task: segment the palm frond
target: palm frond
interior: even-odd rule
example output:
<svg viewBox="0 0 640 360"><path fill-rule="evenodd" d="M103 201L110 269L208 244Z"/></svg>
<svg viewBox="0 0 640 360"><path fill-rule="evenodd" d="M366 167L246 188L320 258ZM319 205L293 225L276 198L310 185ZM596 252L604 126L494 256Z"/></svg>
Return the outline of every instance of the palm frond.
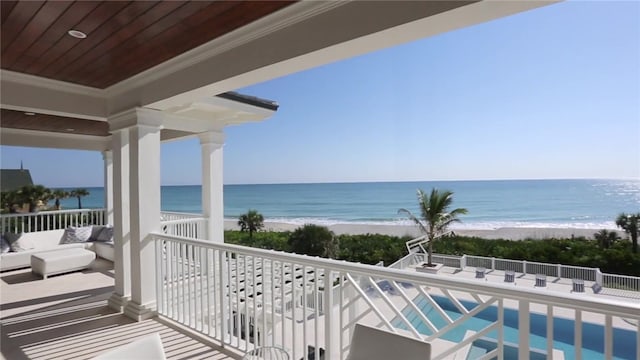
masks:
<svg viewBox="0 0 640 360"><path fill-rule="evenodd" d="M402 208L398 210L398 214L404 214L408 216L411 220L415 222L418 227L426 234L428 232L423 223L414 215L408 210L403 208Z"/></svg>

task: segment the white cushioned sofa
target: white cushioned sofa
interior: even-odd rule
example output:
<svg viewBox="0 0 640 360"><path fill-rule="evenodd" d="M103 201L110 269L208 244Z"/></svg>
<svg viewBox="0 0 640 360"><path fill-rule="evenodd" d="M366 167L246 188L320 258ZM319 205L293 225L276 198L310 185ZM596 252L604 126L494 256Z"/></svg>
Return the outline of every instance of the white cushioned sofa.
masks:
<svg viewBox="0 0 640 360"><path fill-rule="evenodd" d="M89 227L74 228L15 234L8 233L3 235L3 242L5 238L12 248L12 251L0 254L0 271L12 270L22 268L26 268L31 266L31 255L43 252L53 251L74 248L81 248L94 251L98 257L113 261L114 259L113 239L112 235L113 231L110 226L87 226ZM75 230L87 232L91 235L86 239L78 238L74 238ZM108 227L104 237L99 238L100 233L104 231Z"/></svg>

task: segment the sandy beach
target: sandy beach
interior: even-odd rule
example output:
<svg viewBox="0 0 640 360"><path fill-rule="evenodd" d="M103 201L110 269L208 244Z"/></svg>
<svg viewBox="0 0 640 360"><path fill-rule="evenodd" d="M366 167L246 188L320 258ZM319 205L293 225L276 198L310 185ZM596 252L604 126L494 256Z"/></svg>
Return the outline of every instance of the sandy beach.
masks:
<svg viewBox="0 0 640 360"><path fill-rule="evenodd" d="M462 229L453 231L458 235L472 236L490 239L508 239L513 240L536 239L541 239L554 237L558 238L583 237L593 240L593 236L599 229L557 228L541 228L506 227L489 230L487 229ZM375 233L396 236L401 236L408 235L417 237L421 235L417 227L409 225L405 226L399 225L377 225L355 224L336 224L327 227L336 234L360 234ZM264 230L271 231L293 231L301 225L286 223L265 221ZM237 221L233 220L225 220L225 230L238 230ZM622 238L626 238L626 234L622 231L614 229L608 229L617 231Z"/></svg>

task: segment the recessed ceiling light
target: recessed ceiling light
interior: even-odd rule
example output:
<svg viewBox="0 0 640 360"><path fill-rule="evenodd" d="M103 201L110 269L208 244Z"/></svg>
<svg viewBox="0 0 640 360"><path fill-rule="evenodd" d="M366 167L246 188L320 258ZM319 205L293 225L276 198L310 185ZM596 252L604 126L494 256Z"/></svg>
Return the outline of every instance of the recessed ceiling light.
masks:
<svg viewBox="0 0 640 360"><path fill-rule="evenodd" d="M69 128L65 129L67 132L73 132L76 130L73 128Z"/></svg>
<svg viewBox="0 0 640 360"><path fill-rule="evenodd" d="M36 114L32 112L24 112L24 115L30 116L34 116Z"/></svg>
<svg viewBox="0 0 640 360"><path fill-rule="evenodd" d="M82 39L86 38L87 36L86 34L80 31L71 29L73 30L69 30L68 33L69 35L75 38Z"/></svg>

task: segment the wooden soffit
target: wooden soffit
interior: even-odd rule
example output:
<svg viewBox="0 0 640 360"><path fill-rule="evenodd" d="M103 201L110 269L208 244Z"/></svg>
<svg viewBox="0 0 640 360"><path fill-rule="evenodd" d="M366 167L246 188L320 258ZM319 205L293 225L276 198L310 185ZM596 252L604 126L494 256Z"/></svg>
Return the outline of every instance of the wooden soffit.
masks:
<svg viewBox="0 0 640 360"><path fill-rule="evenodd" d="M1 3L1 69L103 89L108 87L194 48L290 5L293 1L3 1ZM68 30L77 30L86 34L87 38L79 39L68 35Z"/></svg>

